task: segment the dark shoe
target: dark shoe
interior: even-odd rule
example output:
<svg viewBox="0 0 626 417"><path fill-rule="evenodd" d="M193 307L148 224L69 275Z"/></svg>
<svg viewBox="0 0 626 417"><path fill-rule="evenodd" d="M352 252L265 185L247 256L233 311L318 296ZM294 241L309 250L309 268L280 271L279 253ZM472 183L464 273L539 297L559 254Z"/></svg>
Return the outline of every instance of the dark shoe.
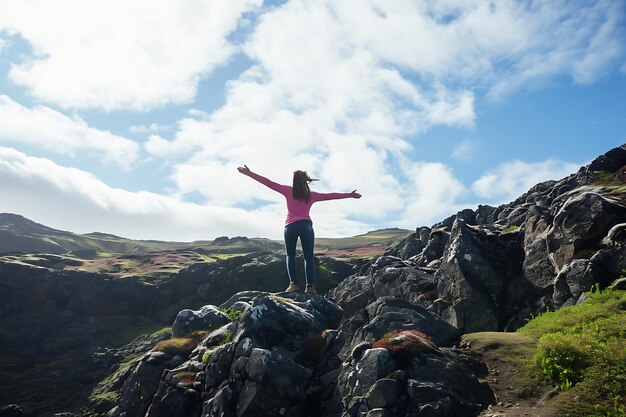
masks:
<svg viewBox="0 0 626 417"><path fill-rule="evenodd" d="M314 285L310 284L307 284L306 286L305 293L312 294L317 294L316 290Z"/></svg>

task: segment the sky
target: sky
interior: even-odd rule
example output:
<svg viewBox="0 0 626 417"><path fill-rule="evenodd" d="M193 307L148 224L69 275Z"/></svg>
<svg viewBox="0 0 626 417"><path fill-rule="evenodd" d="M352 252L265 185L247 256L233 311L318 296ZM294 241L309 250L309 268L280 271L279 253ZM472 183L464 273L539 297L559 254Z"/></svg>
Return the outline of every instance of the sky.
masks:
<svg viewBox="0 0 626 417"><path fill-rule="evenodd" d="M293 170L300 169L319 179L311 188L321 192L358 190L364 197L316 203L310 211L318 237L350 236L381 228L429 226L465 208L510 202L538 182L563 178L612 148L626 143L626 3L622 1L402 0L190 0L83 1L79 0L3 0L0 4L0 212L16 213L48 226L78 233L99 231L137 239L185 241L213 239L219 236L282 237L286 207L282 196L238 173L236 167L246 164L250 169L279 183L290 184Z"/></svg>

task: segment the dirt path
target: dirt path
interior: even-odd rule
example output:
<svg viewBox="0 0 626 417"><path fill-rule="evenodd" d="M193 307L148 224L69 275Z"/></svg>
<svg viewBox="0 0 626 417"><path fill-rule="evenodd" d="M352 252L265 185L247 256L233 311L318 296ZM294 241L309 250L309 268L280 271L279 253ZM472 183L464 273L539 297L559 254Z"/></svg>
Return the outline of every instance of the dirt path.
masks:
<svg viewBox="0 0 626 417"><path fill-rule="evenodd" d="M545 402L551 395L549 387L536 388L537 392L527 398L520 398L519 392L528 388L527 382L520 378L520 372L511 359L511 355L527 355L527 350L523 343L504 346L501 340L495 342L491 339L486 340L468 335L462 344L479 355L490 371L486 379L496 396L496 403L481 413L479 417L559 417L558 411Z"/></svg>

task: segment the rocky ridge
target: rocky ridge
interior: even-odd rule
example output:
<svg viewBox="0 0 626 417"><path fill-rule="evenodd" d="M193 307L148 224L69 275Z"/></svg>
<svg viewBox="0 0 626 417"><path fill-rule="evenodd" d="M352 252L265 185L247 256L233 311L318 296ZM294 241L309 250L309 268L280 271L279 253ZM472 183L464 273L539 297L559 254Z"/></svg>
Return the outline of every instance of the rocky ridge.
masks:
<svg viewBox="0 0 626 417"><path fill-rule="evenodd" d="M515 330L532 314L581 302L592 285L607 286L620 276L626 255L626 218L625 185L626 145L612 150L565 179L538 184L515 201L498 207L480 206L475 210L466 209L428 228L423 227L370 264L361 265L357 273L345 279L325 296L247 291L237 293L219 306L208 304L197 310L181 310L174 321L177 337L165 340L134 362L127 373L119 378L120 394L107 417L160 416L322 416L326 417L475 416L496 400L485 379L487 369L479 359L457 345L461 334L469 332ZM187 349L164 349L176 343L183 343ZM92 410L86 410L86 415L98 415ZM202 325L190 325L200 319Z"/></svg>

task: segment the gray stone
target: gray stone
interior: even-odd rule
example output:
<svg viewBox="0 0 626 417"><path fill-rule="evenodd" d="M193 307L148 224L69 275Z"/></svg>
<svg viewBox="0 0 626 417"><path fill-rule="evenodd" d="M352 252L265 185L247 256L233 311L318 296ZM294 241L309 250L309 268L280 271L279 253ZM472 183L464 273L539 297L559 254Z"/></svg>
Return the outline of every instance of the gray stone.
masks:
<svg viewBox="0 0 626 417"><path fill-rule="evenodd" d="M502 330L506 322L523 307L531 294L531 288L524 279L521 268L523 253L519 245L515 240L503 239L485 230L467 225L459 218L454 224L442 261L442 265L436 274L438 296L446 302L439 305L445 309L436 311L462 332Z"/></svg>
<svg viewBox="0 0 626 417"><path fill-rule="evenodd" d="M211 330L216 329L230 322L227 316L212 305L206 305L196 311L185 309L179 312L172 326L172 331L173 337L182 337L196 330Z"/></svg>
<svg viewBox="0 0 626 417"><path fill-rule="evenodd" d="M386 349L376 348L366 351L360 361L356 363L355 370L355 379L352 391L353 395L364 395L378 379L385 377L393 371L397 369L397 365L393 360Z"/></svg>
<svg viewBox="0 0 626 417"><path fill-rule="evenodd" d="M579 252L587 249L599 243L616 224L623 223L626 218L626 207L595 192L574 193L563 205L555 217L553 225L547 236L547 243L551 261L559 271L573 259Z"/></svg>
<svg viewBox="0 0 626 417"><path fill-rule="evenodd" d="M395 405L400 393L400 387L398 383L395 379L383 378L376 381L366 395L370 409L381 408L388 408Z"/></svg>
<svg viewBox="0 0 626 417"><path fill-rule="evenodd" d="M372 348L372 344L369 342L364 341L356 345L353 349L351 355L357 361L361 359L363 355L367 350Z"/></svg>

